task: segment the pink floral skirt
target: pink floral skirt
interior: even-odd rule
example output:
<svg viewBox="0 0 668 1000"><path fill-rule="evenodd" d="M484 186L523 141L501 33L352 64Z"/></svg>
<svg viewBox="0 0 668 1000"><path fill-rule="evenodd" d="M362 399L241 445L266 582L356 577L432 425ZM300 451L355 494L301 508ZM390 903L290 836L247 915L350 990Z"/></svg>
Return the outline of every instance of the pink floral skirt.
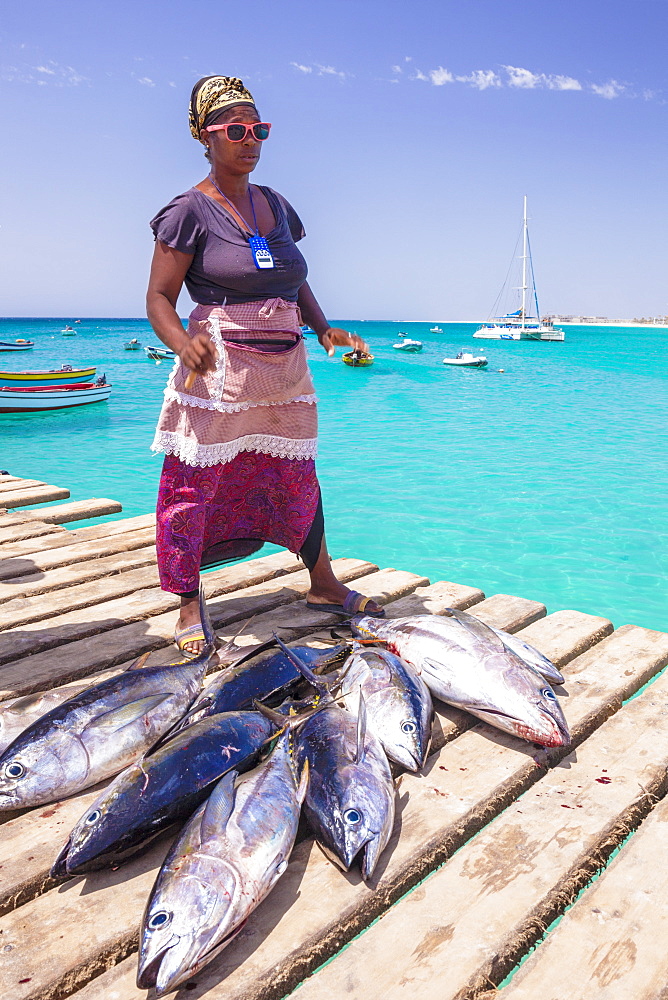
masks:
<svg viewBox="0 0 668 1000"><path fill-rule="evenodd" d="M272 542L297 553L301 550L312 526L320 498L320 493L314 461L278 458L257 452L240 452L232 461L202 468L185 464L172 454L165 457L158 495L156 545L161 585L164 590L178 594L185 594L198 589L200 565L237 558L250 553L259 546L244 547L239 541L252 540Z"/></svg>

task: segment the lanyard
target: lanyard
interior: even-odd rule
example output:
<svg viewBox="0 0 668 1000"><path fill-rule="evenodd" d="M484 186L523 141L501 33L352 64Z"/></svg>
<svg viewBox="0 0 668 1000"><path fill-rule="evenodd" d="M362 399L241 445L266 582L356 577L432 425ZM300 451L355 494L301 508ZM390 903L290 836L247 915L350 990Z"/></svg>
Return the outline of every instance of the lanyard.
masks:
<svg viewBox="0 0 668 1000"><path fill-rule="evenodd" d="M255 230L255 235L249 237L249 243L255 264L257 269L270 269L274 267L274 261L270 251L269 246L265 238L260 235L254 205L251 187L250 184L248 190ZM235 214L247 225L246 221L239 211L218 186L215 181L211 172L209 178L214 187L227 203Z"/></svg>
<svg viewBox="0 0 668 1000"><path fill-rule="evenodd" d="M245 219L236 207L218 186L213 177L212 173L210 173L209 178L214 187L232 209L234 213L240 217L244 222L248 226ZM259 236L259 231L250 184L248 190L253 217L253 221L255 228L255 237Z"/></svg>

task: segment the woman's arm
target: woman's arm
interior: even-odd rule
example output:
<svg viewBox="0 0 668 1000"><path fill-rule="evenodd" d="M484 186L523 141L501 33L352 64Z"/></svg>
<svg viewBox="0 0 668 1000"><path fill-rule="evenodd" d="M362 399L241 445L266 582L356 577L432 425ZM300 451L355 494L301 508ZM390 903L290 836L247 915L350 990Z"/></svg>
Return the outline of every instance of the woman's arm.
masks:
<svg viewBox="0 0 668 1000"><path fill-rule="evenodd" d="M156 240L146 300L148 318L159 339L179 356L185 367L201 373L214 370L216 357L214 348L209 338L201 333L192 338L186 333L176 311L176 303L193 256L176 250Z"/></svg>
<svg viewBox="0 0 668 1000"><path fill-rule="evenodd" d="M353 350L357 349L368 353L368 346L363 339L340 328L331 327L328 322L306 280L299 289L297 302L303 319L317 335L320 343L330 356L334 355L336 346L342 346Z"/></svg>

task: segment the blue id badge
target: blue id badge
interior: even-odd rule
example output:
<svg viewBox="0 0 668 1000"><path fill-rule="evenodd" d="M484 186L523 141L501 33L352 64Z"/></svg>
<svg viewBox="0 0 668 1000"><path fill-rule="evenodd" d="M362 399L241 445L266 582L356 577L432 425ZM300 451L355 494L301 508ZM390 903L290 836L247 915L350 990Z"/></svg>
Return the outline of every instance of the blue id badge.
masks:
<svg viewBox="0 0 668 1000"><path fill-rule="evenodd" d="M274 262L266 240L263 236L256 235L249 238L249 243L254 259L256 268L261 269L270 269L274 267Z"/></svg>

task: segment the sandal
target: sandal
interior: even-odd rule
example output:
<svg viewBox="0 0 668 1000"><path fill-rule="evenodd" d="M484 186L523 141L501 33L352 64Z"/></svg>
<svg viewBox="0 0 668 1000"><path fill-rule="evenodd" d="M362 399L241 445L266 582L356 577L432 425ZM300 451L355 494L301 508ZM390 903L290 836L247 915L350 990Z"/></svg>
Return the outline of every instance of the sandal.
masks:
<svg viewBox="0 0 668 1000"><path fill-rule="evenodd" d="M324 604L306 601L306 605L310 610L343 615L348 617L365 613L373 617L385 618L385 612L382 608L379 611L373 612L366 610L368 605L375 603L371 598L365 596L360 593L353 590L349 592L342 604Z"/></svg>
<svg viewBox="0 0 668 1000"><path fill-rule="evenodd" d="M193 658L200 655L200 652L194 652L185 649L185 646L192 642L200 641L205 644L206 638L201 624L196 624L183 629L175 628L174 635L174 642L181 653L186 657Z"/></svg>

